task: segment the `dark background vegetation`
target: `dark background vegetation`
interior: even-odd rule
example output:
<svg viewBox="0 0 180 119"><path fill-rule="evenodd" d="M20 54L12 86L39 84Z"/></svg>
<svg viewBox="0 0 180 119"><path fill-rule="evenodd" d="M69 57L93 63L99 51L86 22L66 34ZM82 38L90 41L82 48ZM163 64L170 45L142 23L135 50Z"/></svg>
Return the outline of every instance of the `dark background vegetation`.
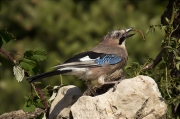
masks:
<svg viewBox="0 0 180 119"><path fill-rule="evenodd" d="M23 53L27 50L34 49L45 49L47 52L47 59L43 62L39 64L41 68L41 72L50 71L52 66L62 62L76 54L90 49L101 41L104 35L113 30L117 29L133 27L139 29L145 33L151 24L159 24L161 16L165 10L168 0L93 0L2 0L0 3L0 28L7 28L9 32L15 36L17 40L9 42L8 44L4 44L2 48L11 54L17 61L23 57ZM0 54L0 61L2 64L0 67L0 114L10 111L21 109L25 103L24 96L27 96L31 89L30 85L25 79L20 83L17 82L13 74L13 63ZM163 38L163 32L157 31L153 34L147 34L145 42L137 32L135 36L127 40L126 44L129 55L129 59L128 63L137 62L143 64L148 56L153 58L157 55L161 48L161 41ZM85 89L83 82L72 76L63 76L63 84L69 84L76 85L82 89ZM60 76L56 76L42 81L42 87L49 85L60 85Z"/></svg>

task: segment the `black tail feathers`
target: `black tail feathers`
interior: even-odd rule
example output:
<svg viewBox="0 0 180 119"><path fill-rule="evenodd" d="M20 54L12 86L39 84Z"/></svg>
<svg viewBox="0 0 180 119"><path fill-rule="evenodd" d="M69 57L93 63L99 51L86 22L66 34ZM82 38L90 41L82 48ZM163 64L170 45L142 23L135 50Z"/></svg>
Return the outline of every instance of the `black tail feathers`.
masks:
<svg viewBox="0 0 180 119"><path fill-rule="evenodd" d="M49 72L38 74L37 75L27 78L26 80L30 82L28 83L32 83L44 78L50 77L56 75L66 73L72 71L70 70L66 70L62 71L56 70L54 70Z"/></svg>

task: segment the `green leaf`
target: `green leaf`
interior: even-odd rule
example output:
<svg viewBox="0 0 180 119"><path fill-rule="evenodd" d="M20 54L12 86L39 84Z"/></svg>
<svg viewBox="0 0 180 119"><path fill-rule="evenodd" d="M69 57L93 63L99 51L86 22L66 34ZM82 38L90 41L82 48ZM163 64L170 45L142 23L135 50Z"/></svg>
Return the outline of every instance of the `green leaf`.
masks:
<svg viewBox="0 0 180 119"><path fill-rule="evenodd" d="M31 70L36 66L37 66L36 62L32 60L24 58L21 60L20 59L20 64L23 69L27 70Z"/></svg>
<svg viewBox="0 0 180 119"><path fill-rule="evenodd" d="M166 46L166 48L172 49L172 47L170 46Z"/></svg>
<svg viewBox="0 0 180 119"><path fill-rule="evenodd" d="M31 73L29 74L33 75L37 74L40 70L39 66L37 64L37 66L33 68Z"/></svg>
<svg viewBox="0 0 180 119"><path fill-rule="evenodd" d="M170 46L166 46L166 47L168 51L168 52L172 52L173 50L174 49Z"/></svg>
<svg viewBox="0 0 180 119"><path fill-rule="evenodd" d="M41 99L37 99L36 102L36 104L35 105L40 108L45 108L43 103Z"/></svg>
<svg viewBox="0 0 180 119"><path fill-rule="evenodd" d="M0 35L1 39L0 40L4 40L7 44L10 40L15 40L15 38L12 34L7 31L7 29L1 29L0 31ZM1 41L0 43L1 45Z"/></svg>
<svg viewBox="0 0 180 119"><path fill-rule="evenodd" d="M2 65L0 61L0 67Z"/></svg>
<svg viewBox="0 0 180 119"><path fill-rule="evenodd" d="M13 68L13 70L15 77L18 82L21 82L23 80L24 76L24 71L20 65L18 64L16 64Z"/></svg>
<svg viewBox="0 0 180 119"><path fill-rule="evenodd" d="M170 23L170 21L166 16L165 18L166 22L169 23Z"/></svg>
<svg viewBox="0 0 180 119"><path fill-rule="evenodd" d="M20 60L20 64L23 69L27 71L30 76L35 75L39 70L38 66L36 62L30 59L22 58L24 59Z"/></svg>
<svg viewBox="0 0 180 119"><path fill-rule="evenodd" d="M40 115L36 116L36 119L48 119L46 117L46 113L44 112L43 114L43 111Z"/></svg>
<svg viewBox="0 0 180 119"><path fill-rule="evenodd" d="M24 53L24 57L27 57L25 58L30 59L36 61L42 61L46 59L46 56L47 54L45 50L37 49L39 50L29 50Z"/></svg>
<svg viewBox="0 0 180 119"><path fill-rule="evenodd" d="M180 62L176 63L176 67L179 71L180 69Z"/></svg>
<svg viewBox="0 0 180 119"><path fill-rule="evenodd" d="M150 30L149 28L146 32L147 36L149 34Z"/></svg>
<svg viewBox="0 0 180 119"><path fill-rule="evenodd" d="M176 59L180 61L180 57L176 56Z"/></svg>
<svg viewBox="0 0 180 119"><path fill-rule="evenodd" d="M178 85L177 88L180 92L180 85Z"/></svg>
<svg viewBox="0 0 180 119"><path fill-rule="evenodd" d="M23 110L26 112L33 112L36 108L36 106L32 104L31 105L27 105L27 102L26 102L23 107Z"/></svg>
<svg viewBox="0 0 180 119"><path fill-rule="evenodd" d="M155 31L155 28L153 26L151 29L150 27L150 31L153 35Z"/></svg>
<svg viewBox="0 0 180 119"><path fill-rule="evenodd" d="M164 30L167 29L167 26L162 26L162 30L166 31Z"/></svg>
<svg viewBox="0 0 180 119"><path fill-rule="evenodd" d="M25 101L26 100L29 100L29 97L28 96L24 96Z"/></svg>

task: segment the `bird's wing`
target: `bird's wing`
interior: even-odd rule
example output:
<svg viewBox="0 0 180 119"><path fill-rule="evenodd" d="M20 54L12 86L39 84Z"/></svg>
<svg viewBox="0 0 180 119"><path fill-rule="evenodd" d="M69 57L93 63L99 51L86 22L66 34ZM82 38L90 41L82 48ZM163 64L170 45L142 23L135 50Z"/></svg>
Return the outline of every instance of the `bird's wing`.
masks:
<svg viewBox="0 0 180 119"><path fill-rule="evenodd" d="M54 66L53 68L57 68L70 67L97 67L102 66L106 64L114 65L115 64L120 63L118 62L122 61L122 57L118 56L114 54L109 54L99 53L91 51L87 51L89 52L83 52L67 60L62 64Z"/></svg>

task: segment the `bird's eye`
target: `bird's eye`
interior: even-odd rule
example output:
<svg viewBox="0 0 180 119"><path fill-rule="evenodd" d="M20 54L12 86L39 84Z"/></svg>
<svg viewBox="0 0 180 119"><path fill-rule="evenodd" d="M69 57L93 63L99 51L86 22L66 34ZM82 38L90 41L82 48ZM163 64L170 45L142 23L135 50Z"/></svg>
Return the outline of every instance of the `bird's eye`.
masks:
<svg viewBox="0 0 180 119"><path fill-rule="evenodd" d="M114 37L115 38L117 39L118 37L119 39L120 33L116 33Z"/></svg>

